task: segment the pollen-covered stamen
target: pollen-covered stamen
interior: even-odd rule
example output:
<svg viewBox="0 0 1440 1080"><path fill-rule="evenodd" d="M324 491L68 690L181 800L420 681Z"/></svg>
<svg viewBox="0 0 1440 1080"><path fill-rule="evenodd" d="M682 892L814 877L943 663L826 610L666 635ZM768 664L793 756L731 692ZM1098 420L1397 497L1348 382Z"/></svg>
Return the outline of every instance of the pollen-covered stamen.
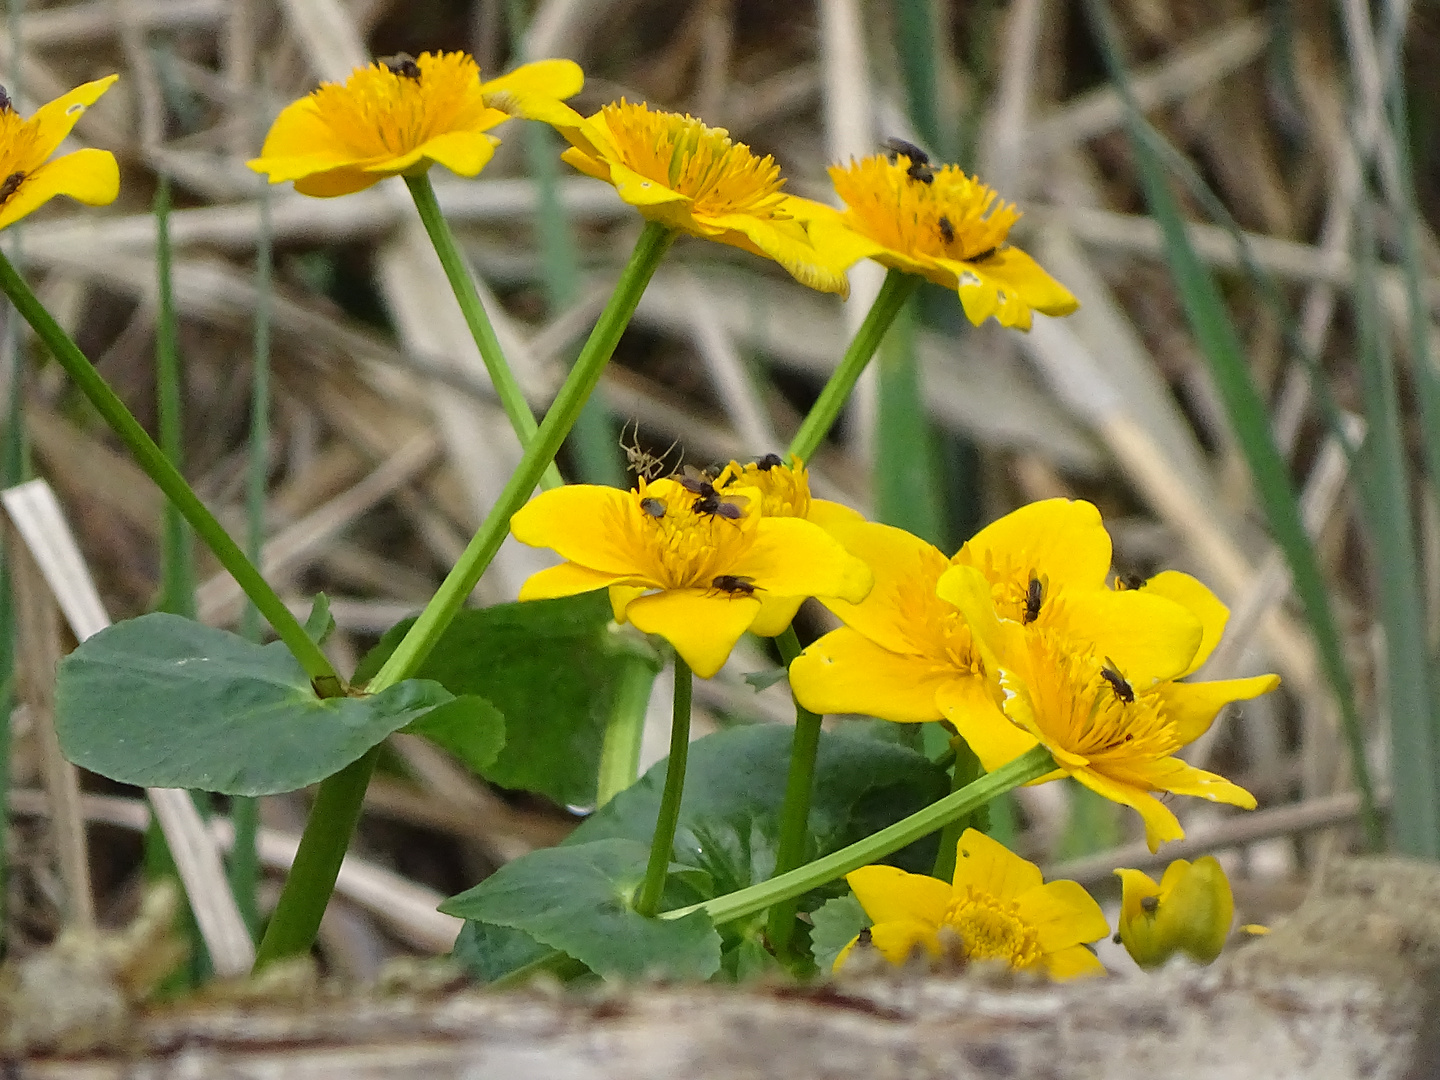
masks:
<svg viewBox="0 0 1440 1080"><path fill-rule="evenodd" d="M855 231L888 248L903 254L975 262L1000 249L1020 215L1013 204L1002 202L995 191L952 164L931 171L931 183L916 183L909 174L905 157L891 163L884 155L875 155L844 167L834 166L829 171L838 193L847 205L846 221Z"/></svg>
<svg viewBox="0 0 1440 1080"><path fill-rule="evenodd" d="M784 200L779 168L771 156L757 157L746 145L732 141L724 129L708 127L693 116L650 111L646 105L622 102L606 106L602 112L623 164L640 175L692 199L692 211L709 216L741 214L774 220L789 217L779 209Z"/></svg>
<svg viewBox="0 0 1440 1080"><path fill-rule="evenodd" d="M472 58L462 53L423 54L416 63L419 77L395 70L380 60L356 71L344 85L324 84L311 95L318 109L337 138L359 158L398 156L416 149L435 135L458 127L463 114L485 108L479 89L479 71Z"/></svg>
<svg viewBox="0 0 1440 1080"><path fill-rule="evenodd" d="M628 526L635 532L639 547L646 552L649 572L659 586L666 589L695 588L713 589L716 578L733 575L734 567L753 539L753 528L759 517L746 502L736 520L696 511L697 497L675 480L664 479L649 483L642 478L638 490L632 491L633 509Z"/></svg>
<svg viewBox="0 0 1440 1080"><path fill-rule="evenodd" d="M772 464L768 459L744 464L731 460L714 483L719 491L731 487L752 487L761 491L763 517L807 517L810 511L811 497L806 470L799 464L794 468L781 464Z"/></svg>
<svg viewBox="0 0 1440 1080"><path fill-rule="evenodd" d="M972 961L999 960L1014 970L1024 970L1040 963L1044 957L1037 931L1019 916L1017 905L968 887L957 894L944 915L943 925L954 930L965 952L965 959Z"/></svg>

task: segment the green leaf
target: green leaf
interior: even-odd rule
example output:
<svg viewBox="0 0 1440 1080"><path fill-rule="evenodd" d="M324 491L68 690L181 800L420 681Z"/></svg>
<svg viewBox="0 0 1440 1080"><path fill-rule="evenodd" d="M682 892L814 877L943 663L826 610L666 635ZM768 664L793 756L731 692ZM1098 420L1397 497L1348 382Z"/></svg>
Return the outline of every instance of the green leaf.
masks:
<svg viewBox="0 0 1440 1080"><path fill-rule="evenodd" d="M537 850L508 864L470 890L444 902L442 912L525 933L538 942L568 954L602 976L624 978L658 975L674 978L707 979L720 968L721 940L707 916L700 912L677 920L648 919L631 909L631 901L644 877L649 846L623 838Z"/></svg>
<svg viewBox="0 0 1440 1080"><path fill-rule="evenodd" d="M708 872L715 890L703 899L735 891L772 876L793 730L787 726L755 725L717 733L692 743L673 858L676 863ZM833 852L932 803L950 790L945 772L911 749L872 740L822 733L818 747L807 860ZM585 821L565 843L585 843L613 836L647 843L656 823L666 767L663 761ZM895 855L895 864L916 872L928 871L934 860L935 840L926 839Z"/></svg>
<svg viewBox="0 0 1440 1080"><path fill-rule="evenodd" d="M336 623L330 613L330 607L328 596L322 592L315 596L311 611L305 623L305 633L318 645L323 645L335 629Z"/></svg>
<svg viewBox="0 0 1440 1080"><path fill-rule="evenodd" d="M872 922L852 892L830 900L812 913L811 947L816 965L823 974L831 972L838 954L866 928Z"/></svg>
<svg viewBox="0 0 1440 1080"><path fill-rule="evenodd" d="M757 692L762 691L788 678L788 667L777 667L772 669L749 673L744 676L744 681L753 687Z"/></svg>
<svg viewBox="0 0 1440 1080"><path fill-rule="evenodd" d="M317 698L306 674L281 642L260 646L231 633L170 614L155 613L115 624L86 640L60 664L57 677L56 724L63 751L75 764L115 780L141 786L185 788L247 796L283 793L316 783L352 763L389 735L453 696L433 681L408 680L370 697Z"/></svg>
<svg viewBox="0 0 1440 1080"><path fill-rule="evenodd" d="M604 729L615 700L625 686L627 670L637 653L651 658L658 671L659 661L645 639L624 628L611 628L612 612L605 591L560 599L509 604L463 611L455 618L416 675L440 683L456 695L477 695L491 702L506 718L505 746L483 774L500 786L539 792L564 805L592 805L596 798L596 780ZM363 660L355 681L370 679L394 650L413 620L395 626Z"/></svg>
<svg viewBox="0 0 1440 1080"><path fill-rule="evenodd" d="M555 951L519 930L475 921L465 921L452 948L452 958L479 981L488 983L554 955Z"/></svg>
<svg viewBox="0 0 1440 1080"><path fill-rule="evenodd" d="M484 771L493 763L505 744L505 717L488 701L475 695L462 695L436 707L406 726L405 732L426 737L454 755L477 773Z"/></svg>

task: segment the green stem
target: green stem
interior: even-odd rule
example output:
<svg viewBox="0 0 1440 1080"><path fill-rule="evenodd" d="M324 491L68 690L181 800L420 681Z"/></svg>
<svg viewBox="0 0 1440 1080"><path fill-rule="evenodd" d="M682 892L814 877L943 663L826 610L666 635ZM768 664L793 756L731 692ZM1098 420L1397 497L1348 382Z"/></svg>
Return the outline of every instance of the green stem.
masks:
<svg viewBox="0 0 1440 1080"><path fill-rule="evenodd" d="M693 676L687 663L677 655L675 659L672 731L665 783L644 880L634 908L640 915L653 916L658 912L673 854L674 837L679 820L689 748Z"/></svg>
<svg viewBox="0 0 1440 1080"><path fill-rule="evenodd" d="M515 471L457 563L389 659L369 683L368 690L374 694L413 676L462 606L506 537L511 517L522 506L559 449L586 399L595 387L644 290L675 234L661 224L647 223L611 297L571 371ZM376 754L372 753L322 782L288 878L257 959L257 964L308 950L334 886L335 877L357 820Z"/></svg>
<svg viewBox="0 0 1440 1080"><path fill-rule="evenodd" d="M602 740L601 756L597 774L597 808L605 805L616 795L633 785L638 776L638 766L648 703L655 676L655 667L647 658L631 654L623 665Z"/></svg>
<svg viewBox="0 0 1440 1080"><path fill-rule="evenodd" d="M774 876L782 875L800 866L804 858L822 717L802 707L795 702L796 718L786 788L781 810ZM798 906L798 896L775 904L769 913L767 935L772 949L778 957L787 951L793 934ZM775 639L787 668L802 651L792 625Z"/></svg>
<svg viewBox="0 0 1440 1080"><path fill-rule="evenodd" d="M85 396L136 457L138 464L180 511L198 535L269 622L323 696L336 696L344 691L341 681L322 651L307 637L304 629L117 396L36 297L8 259L0 253L0 287Z"/></svg>
<svg viewBox="0 0 1440 1080"><path fill-rule="evenodd" d="M169 178L161 175L154 201L154 215L156 226L156 262L158 303L156 333L156 374L157 424L161 451L177 471L183 470L182 379L177 342L177 322L174 302L169 220L171 201ZM163 509L162 584L161 610L191 618L195 616L195 582L190 534L174 502L167 501Z"/></svg>
<svg viewBox="0 0 1440 1080"><path fill-rule="evenodd" d="M381 750L378 746L348 766L326 779L320 786L278 905L256 952L255 971L278 960L307 953L313 943L351 837L361 814L364 795Z"/></svg>
<svg viewBox="0 0 1440 1080"><path fill-rule="evenodd" d="M946 825L941 835L937 856L931 875L948 883L953 878L959 840L965 829L974 825L975 814L955 818ZM960 791L984 774L979 760L962 736L957 735L952 742L954 757L951 770L952 791Z"/></svg>
<svg viewBox="0 0 1440 1080"><path fill-rule="evenodd" d="M643 292L675 234L664 226L652 221L646 225L612 295L529 448L462 556L389 659L368 686L375 693L413 675L464 603L508 533L509 521L534 489L544 469L555 456L608 361Z"/></svg>
<svg viewBox="0 0 1440 1080"><path fill-rule="evenodd" d="M920 277L892 269L888 272L883 284L862 324L851 341L841 361L791 442L788 453L791 458L809 460L828 433L897 314L922 281Z"/></svg>
<svg viewBox="0 0 1440 1080"><path fill-rule="evenodd" d="M427 173L404 178L413 198L423 224L436 252L504 410L523 448L528 448L535 438L538 426L516 378L507 362L455 237L441 211ZM560 486L563 482L553 462L548 463L540 481L541 487L548 489Z"/></svg>
<svg viewBox="0 0 1440 1080"><path fill-rule="evenodd" d="M798 896L886 856L931 833L953 819L967 815L999 795L1054 770L1055 764L1048 750L1039 745L1013 761L956 792L858 842L790 872L724 896L660 914L661 919L677 919L703 909L717 926L753 915L781 901Z"/></svg>

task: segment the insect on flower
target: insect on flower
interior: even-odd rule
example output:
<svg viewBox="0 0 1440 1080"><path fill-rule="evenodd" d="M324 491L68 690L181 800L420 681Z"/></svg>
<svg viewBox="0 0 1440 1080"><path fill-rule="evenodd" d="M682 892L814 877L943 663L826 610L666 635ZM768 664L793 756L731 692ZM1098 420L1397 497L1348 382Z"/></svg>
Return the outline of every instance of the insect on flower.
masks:
<svg viewBox="0 0 1440 1080"><path fill-rule="evenodd" d="M0 112L7 111L14 111L13 104L7 90L2 86L0 86Z"/></svg>
<svg viewBox="0 0 1440 1080"><path fill-rule="evenodd" d="M678 438L661 454L657 456L641 448L638 439L638 420L634 420L634 427L628 443L625 434L625 427L630 425L623 425L619 445L626 457L628 469L638 477L653 481L665 468L666 459L679 443Z"/></svg>
<svg viewBox="0 0 1440 1080"><path fill-rule="evenodd" d="M0 186L0 203L6 202L18 190L26 175L23 171L16 171L7 176Z"/></svg>
<svg viewBox="0 0 1440 1080"><path fill-rule="evenodd" d="M666 509L665 505L661 500L651 497L647 497L640 500L640 505L643 511L649 516L658 520L664 517L666 513Z"/></svg>
<svg viewBox="0 0 1440 1080"><path fill-rule="evenodd" d="M1116 576L1115 587L1118 590L1136 590L1141 588L1146 584L1146 580L1142 575L1132 572Z"/></svg>
<svg viewBox="0 0 1440 1080"><path fill-rule="evenodd" d="M778 454L772 453L768 453L757 459L755 463L760 470L765 471L781 466L784 460Z"/></svg>
<svg viewBox="0 0 1440 1080"><path fill-rule="evenodd" d="M399 52L391 56L378 58L377 62L394 74L400 77L411 79L417 82L421 81L421 71L414 57L404 52Z"/></svg>
<svg viewBox="0 0 1440 1080"><path fill-rule="evenodd" d="M753 596L758 587L752 583L754 579L745 575L716 575L712 581L712 587L716 590L727 594L732 597L739 596Z"/></svg>
<svg viewBox="0 0 1440 1080"><path fill-rule="evenodd" d="M927 153L908 141L892 136L885 141L885 147L889 158L893 163L899 155L909 159L907 174L911 179L928 185L933 183L934 175L930 165L930 159Z"/></svg>
<svg viewBox="0 0 1440 1080"><path fill-rule="evenodd" d="M733 521L738 520L743 516L749 500L742 496L731 496L723 498L713 485L713 478L708 474L687 465L679 482L689 492L697 496L692 508L695 513L713 517L718 516Z"/></svg>
<svg viewBox="0 0 1440 1080"><path fill-rule="evenodd" d="M1135 700L1134 691L1130 684L1119 671L1113 660L1107 657L1100 673L1103 678L1109 683L1115 695L1122 703L1133 704Z"/></svg>
<svg viewBox="0 0 1440 1080"><path fill-rule="evenodd" d="M942 215L938 220L938 228L944 241L947 245L954 242L955 234L953 226L948 217Z"/></svg>
<svg viewBox="0 0 1440 1080"><path fill-rule="evenodd" d="M1046 583L1032 571L1028 583L1026 593L1025 609L1022 619L1023 624L1029 624L1034 622L1038 619L1044 599L1046 590Z"/></svg>

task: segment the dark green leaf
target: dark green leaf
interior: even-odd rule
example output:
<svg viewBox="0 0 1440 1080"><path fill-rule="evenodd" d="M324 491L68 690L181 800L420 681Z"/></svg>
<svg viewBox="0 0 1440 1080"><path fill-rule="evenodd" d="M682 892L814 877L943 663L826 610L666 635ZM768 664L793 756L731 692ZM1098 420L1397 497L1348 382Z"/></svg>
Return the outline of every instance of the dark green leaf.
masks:
<svg viewBox="0 0 1440 1080"><path fill-rule="evenodd" d="M483 775L502 786L539 792L564 805L591 805L595 800L597 770L604 726L634 664L647 662L658 671L658 659L643 638L624 628L612 629L609 599L603 591L574 597L503 605L463 611L448 628L416 675L439 682L456 695L473 694L489 700L507 719L504 748ZM359 683L376 673L411 625L409 620L393 628L362 662L355 678Z"/></svg>
<svg viewBox="0 0 1440 1080"><path fill-rule="evenodd" d="M779 667L762 671L749 673L744 676L744 681L753 687L757 692L762 691L788 678L788 667Z"/></svg>
<svg viewBox="0 0 1440 1080"><path fill-rule="evenodd" d="M705 870L712 877L715 895L732 892L772 875L793 730L781 725L755 725L709 735L690 746L685 790L673 857L677 863ZM822 732L818 748L807 860L835 851L931 803L949 791L947 775L921 755L905 747ZM583 843L611 836L647 841L656 823L666 764L662 762L584 822L566 842ZM934 861L935 841L929 838L897 854L892 861L912 871L927 871Z"/></svg>
<svg viewBox="0 0 1440 1080"><path fill-rule="evenodd" d="M452 958L478 980L487 983L541 961L554 954L554 950L522 932L506 927L466 920L457 936L452 952Z"/></svg>
<svg viewBox="0 0 1440 1080"><path fill-rule="evenodd" d="M493 763L505 744L505 721L500 712L486 699L472 695L463 695L434 708L406 727L408 733L424 736L454 755L476 772L482 772Z"/></svg>
<svg viewBox="0 0 1440 1080"><path fill-rule="evenodd" d="M452 697L440 684L408 680L371 697L318 699L304 671L280 642L259 646L228 632L169 614L156 613L115 624L86 640L60 664L57 678L56 724L64 753L79 766L121 782L144 786L188 788L246 797L287 792L315 783L349 765L389 735Z"/></svg>
<svg viewBox="0 0 1440 1080"><path fill-rule="evenodd" d="M815 962L820 972L829 973L833 968L837 956L860 932L871 925L871 920L851 892L828 901L812 913L811 947Z"/></svg>
<svg viewBox="0 0 1440 1080"><path fill-rule="evenodd" d="M456 916L521 931L538 942L568 954L602 976L628 978L656 975L678 978L709 978L720 966L720 937L702 911L674 921L649 918L637 914L629 905L644 876L648 845L621 838L537 850L508 864L470 890L446 901L440 909Z"/></svg>
<svg viewBox="0 0 1440 1080"><path fill-rule="evenodd" d="M755 979L783 975L786 970L769 950L756 937L744 936L722 954L722 972L725 978L735 982L743 982Z"/></svg>

